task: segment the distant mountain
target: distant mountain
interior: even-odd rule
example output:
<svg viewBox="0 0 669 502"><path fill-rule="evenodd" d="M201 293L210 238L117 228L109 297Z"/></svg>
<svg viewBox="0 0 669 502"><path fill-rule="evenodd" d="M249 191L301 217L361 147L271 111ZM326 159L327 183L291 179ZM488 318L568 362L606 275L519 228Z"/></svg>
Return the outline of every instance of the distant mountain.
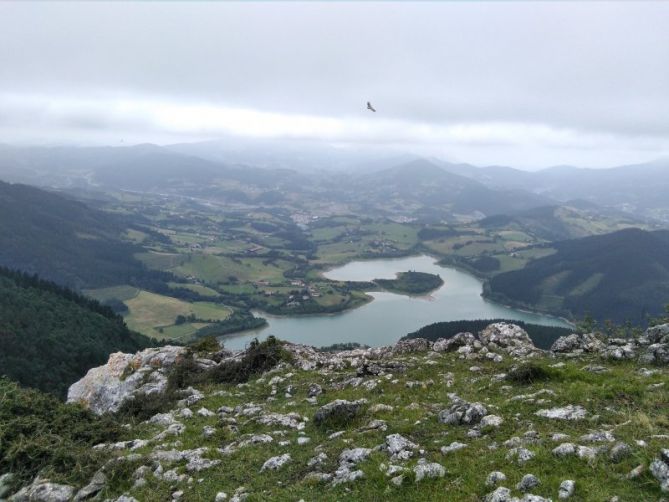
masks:
<svg viewBox="0 0 669 502"><path fill-rule="evenodd" d="M368 147L349 147L329 145L306 140L266 139L235 137L228 137L211 141L168 145L169 150L219 163L245 165L269 169L288 169L310 174L316 172L368 172L380 169L394 163L402 163L417 157L413 155L397 153L380 148Z"/></svg>
<svg viewBox="0 0 669 502"><path fill-rule="evenodd" d="M637 216L669 221L669 204L666 194L669 189L669 160L658 160L653 162L602 169L590 169L567 166L558 166L534 172L528 172L501 166L477 167L465 164L440 163L444 169L480 182L491 188L500 189L520 189L543 195L562 202L572 199L580 199L602 206L612 207Z"/></svg>
<svg viewBox="0 0 669 502"><path fill-rule="evenodd" d="M647 231L631 228L607 234L554 243L550 245L557 250L554 254L531 261L523 269L499 274L490 280L487 289L490 297L503 301L579 318L588 313L600 320L644 322L647 315L659 315L669 300L669 231Z"/></svg>
<svg viewBox="0 0 669 502"><path fill-rule="evenodd" d="M374 200L381 204L393 205L399 208L411 208L420 214L420 207L433 212L440 211L444 214L468 215L473 218L479 218L488 215L512 212L543 206L552 202L550 199L523 190L494 190L470 178L449 172L430 160L417 159L407 163L356 177L350 181L352 190L370 200Z"/></svg>
<svg viewBox="0 0 669 502"><path fill-rule="evenodd" d="M106 362L110 353L118 351L133 352L157 344L154 340L128 330L121 317L114 314L110 309L55 284L0 267L0 376L7 376L23 385L33 387L64 397L69 386L80 378L91 368Z"/></svg>
<svg viewBox="0 0 669 502"><path fill-rule="evenodd" d="M205 190L218 180L234 181L269 188L286 182L295 172L284 169L264 169L213 161L177 152L165 147L149 144L124 147L0 147L0 178L9 181L43 186L68 188L119 189L135 191L152 191L177 188L182 191L190 189L197 191Z"/></svg>
<svg viewBox="0 0 669 502"><path fill-rule="evenodd" d="M493 230L519 230L540 240L551 241L565 240L612 232L620 229L643 226L644 222L624 213L599 207L593 204L572 201L567 205L542 206L515 213L490 216L479 221L478 225L483 228Z"/></svg>
<svg viewBox="0 0 669 502"><path fill-rule="evenodd" d="M93 209L80 202L30 186L0 182L0 265L38 274L42 277L76 289L145 281L159 279L157 272L149 272L133 255L143 249L121 238L129 225L118 216Z"/></svg>

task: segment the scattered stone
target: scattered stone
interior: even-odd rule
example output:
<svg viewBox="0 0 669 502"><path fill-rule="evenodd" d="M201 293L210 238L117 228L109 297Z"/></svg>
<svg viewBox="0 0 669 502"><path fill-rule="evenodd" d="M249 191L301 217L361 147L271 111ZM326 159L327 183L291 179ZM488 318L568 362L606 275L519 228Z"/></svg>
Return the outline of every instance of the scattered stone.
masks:
<svg viewBox="0 0 669 502"><path fill-rule="evenodd" d="M568 420L577 420L584 419L587 412L581 405L569 405L568 406L549 409L543 409L536 412L535 415L545 418L551 419Z"/></svg>
<svg viewBox="0 0 669 502"><path fill-rule="evenodd" d="M486 479L486 486L492 487L506 480L506 476L503 472L499 471L494 471L489 473Z"/></svg>
<svg viewBox="0 0 669 502"><path fill-rule="evenodd" d="M565 457L571 455L575 455L577 450L576 444L571 443L562 443L557 447L552 450L553 455L560 457Z"/></svg>
<svg viewBox="0 0 669 502"><path fill-rule="evenodd" d="M448 409L442 410L438 415L439 422L447 424L460 425L473 425L478 424L487 413L486 407L481 403L476 402L472 403L465 401L454 394L449 394L449 397L454 404Z"/></svg>
<svg viewBox="0 0 669 502"><path fill-rule="evenodd" d="M367 448L355 448L351 449L346 449L342 451L339 458L340 464L345 464L350 467L356 465L367 458L371 452L371 449Z"/></svg>
<svg viewBox="0 0 669 502"><path fill-rule="evenodd" d="M664 492L669 492L669 449L663 449L660 454L660 456L653 461L650 466L650 470L654 477L659 481L661 490Z"/></svg>
<svg viewBox="0 0 669 502"><path fill-rule="evenodd" d="M512 498L511 497L511 491L507 488L503 487L499 487L485 497L485 502L511 502Z"/></svg>
<svg viewBox="0 0 669 502"><path fill-rule="evenodd" d="M538 478L532 474L526 474L516 486L516 489L525 492L530 490L534 488L540 484L540 482Z"/></svg>
<svg viewBox="0 0 669 502"><path fill-rule="evenodd" d="M257 422L263 425L272 426L278 426L287 427L298 430L303 430L305 427L305 418L296 413L283 414L275 413L267 413L256 418Z"/></svg>
<svg viewBox="0 0 669 502"><path fill-rule="evenodd" d="M441 465L437 463L429 463L424 459L420 459L414 469L416 483L426 478L433 478L444 477L446 473L446 469Z"/></svg>
<svg viewBox="0 0 669 502"><path fill-rule="evenodd" d="M314 417L314 423L318 426L331 421L340 422L338 421L346 422L351 420L360 414L363 405L367 404L367 400L363 399L355 401L350 401L339 399L327 404L318 409Z"/></svg>
<svg viewBox="0 0 669 502"><path fill-rule="evenodd" d="M215 416L215 413L210 410L209 410L206 408L203 407L199 409L197 413L198 415L204 417L208 417Z"/></svg>
<svg viewBox="0 0 669 502"><path fill-rule="evenodd" d="M266 470L277 470L286 464L291 461L291 455L286 453L282 455L273 457L267 460L262 466L261 471L262 472Z"/></svg>
<svg viewBox="0 0 669 502"><path fill-rule="evenodd" d="M226 493L224 492L218 492L215 497L215 501L213 502L222 502L226 500L227 500L228 497Z"/></svg>
<svg viewBox="0 0 669 502"><path fill-rule="evenodd" d="M571 480L563 480L559 486L558 497L561 501L570 497L574 494L575 486L575 481Z"/></svg>
<svg viewBox="0 0 669 502"><path fill-rule="evenodd" d="M322 394L323 393L323 389L320 385L315 383L311 383L308 388L307 396L310 397L316 397Z"/></svg>
<svg viewBox="0 0 669 502"><path fill-rule="evenodd" d="M493 428L497 428L501 426L504 420L500 416L494 415L485 415L482 419L480 424L482 428L490 427Z"/></svg>
<svg viewBox="0 0 669 502"><path fill-rule="evenodd" d="M216 428L212 426L205 426L203 427L203 431L202 433L205 438L209 438L213 437L216 433Z"/></svg>
<svg viewBox="0 0 669 502"><path fill-rule="evenodd" d="M374 405L373 405L369 408L369 412L375 414L375 413L386 412L392 412L394 409L394 407L389 405L379 403Z"/></svg>
<svg viewBox="0 0 669 502"><path fill-rule="evenodd" d="M406 460L413 456L413 451L418 449L418 445L410 441L399 434L393 434L386 437L386 448L392 460Z"/></svg>
<svg viewBox="0 0 669 502"><path fill-rule="evenodd" d="M615 442L615 438L611 432L607 431L598 431L583 435L580 438L581 441L588 442Z"/></svg>
<svg viewBox="0 0 669 502"><path fill-rule="evenodd" d="M579 458L584 459L593 460L597 454L597 450L593 448L584 446L577 446L576 453Z"/></svg>
<svg viewBox="0 0 669 502"><path fill-rule="evenodd" d="M519 447L511 449L507 454L506 457L507 460L513 460L515 459L517 463L521 465L532 459L535 455L533 452L525 448Z"/></svg>
<svg viewBox="0 0 669 502"><path fill-rule="evenodd" d="M456 442L452 442L449 446L445 446L440 449L441 453L445 455L455 451L457 451L467 447L467 445L466 444L455 441Z"/></svg>
<svg viewBox="0 0 669 502"><path fill-rule="evenodd" d="M327 461L328 457L326 453L322 452L319 453L319 454L312 458L307 462L307 467L312 467L323 464Z"/></svg>

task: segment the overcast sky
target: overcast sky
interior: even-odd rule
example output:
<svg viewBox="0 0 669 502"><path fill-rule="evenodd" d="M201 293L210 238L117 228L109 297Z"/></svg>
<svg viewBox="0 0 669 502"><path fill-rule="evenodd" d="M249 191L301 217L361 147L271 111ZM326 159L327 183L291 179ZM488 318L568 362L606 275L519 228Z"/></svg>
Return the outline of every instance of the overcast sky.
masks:
<svg viewBox="0 0 669 502"><path fill-rule="evenodd" d="M432 154L447 159L483 164L507 164L531 169L556 164L607 166L669 156L669 2L546 2L298 3L259 2L255 3L35 3L1 2L0 7L0 142L40 144L114 144L190 142L232 135L286 138ZM379 110L374 114L364 109L367 99Z"/></svg>

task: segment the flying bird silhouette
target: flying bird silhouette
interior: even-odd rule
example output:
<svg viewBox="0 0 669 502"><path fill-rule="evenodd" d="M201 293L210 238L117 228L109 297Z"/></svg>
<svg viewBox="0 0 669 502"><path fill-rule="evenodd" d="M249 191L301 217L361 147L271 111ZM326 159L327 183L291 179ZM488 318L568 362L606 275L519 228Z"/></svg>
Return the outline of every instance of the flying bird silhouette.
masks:
<svg viewBox="0 0 669 502"><path fill-rule="evenodd" d="M375 108L373 107L369 101L367 103L367 109L373 112L376 112Z"/></svg>

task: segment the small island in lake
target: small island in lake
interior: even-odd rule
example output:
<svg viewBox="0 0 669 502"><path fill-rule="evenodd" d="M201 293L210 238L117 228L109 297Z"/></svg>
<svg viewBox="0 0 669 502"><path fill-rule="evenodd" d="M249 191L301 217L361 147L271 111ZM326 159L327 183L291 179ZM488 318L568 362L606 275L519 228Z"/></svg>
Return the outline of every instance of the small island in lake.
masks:
<svg viewBox="0 0 669 502"><path fill-rule="evenodd" d="M373 282L384 289L389 291L402 294L417 295L426 294L441 287L444 283L439 275L423 272L409 271L398 273L396 279L375 279Z"/></svg>

